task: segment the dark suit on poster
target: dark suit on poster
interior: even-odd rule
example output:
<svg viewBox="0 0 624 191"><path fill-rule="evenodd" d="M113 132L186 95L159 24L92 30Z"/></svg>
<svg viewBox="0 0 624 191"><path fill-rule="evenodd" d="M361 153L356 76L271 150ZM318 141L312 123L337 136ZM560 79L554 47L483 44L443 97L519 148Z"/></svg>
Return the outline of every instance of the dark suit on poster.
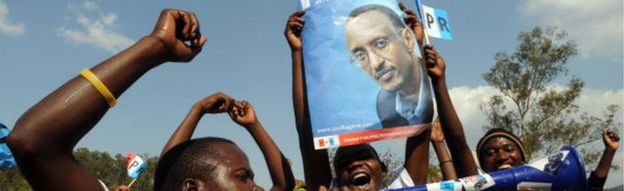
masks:
<svg viewBox="0 0 624 191"><path fill-rule="evenodd" d="M416 115L409 120L400 115L396 109L397 99L398 93L380 90L377 96L377 102L376 106L377 110L377 114L380 120L381 124L383 128L388 128L402 126L413 125L417 124L430 123L433 115L432 109L432 105L427 105L427 102L421 98L418 102L419 106L417 115Z"/></svg>

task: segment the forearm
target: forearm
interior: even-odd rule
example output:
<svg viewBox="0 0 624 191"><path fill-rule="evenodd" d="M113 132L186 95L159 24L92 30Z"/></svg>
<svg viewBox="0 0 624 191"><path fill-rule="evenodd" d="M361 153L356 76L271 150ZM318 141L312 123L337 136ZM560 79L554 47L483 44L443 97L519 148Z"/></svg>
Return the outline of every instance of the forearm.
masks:
<svg viewBox="0 0 624 191"><path fill-rule="evenodd" d="M451 154L455 158L463 159L461 160L454 160L454 165L457 170L457 176L464 177L474 175L478 173L476 164L469 147L468 147L462 125L452 104L444 76L443 76L438 79L432 79L433 88L436 98L436 103L438 110L438 114L443 131L445 137Z"/></svg>
<svg viewBox="0 0 624 191"><path fill-rule="evenodd" d="M183 142L190 140L203 114L201 106L196 104L191 109L185 118L179 126L171 136L161 152L160 156L164 155L168 150L177 145Z"/></svg>
<svg viewBox="0 0 624 191"><path fill-rule="evenodd" d="M271 138L259 122L252 124L246 128L252 136L260 148L264 156L273 184L272 190L292 190L294 187L294 177L291 169L286 158L282 154L279 148Z"/></svg>
<svg viewBox="0 0 624 191"><path fill-rule="evenodd" d="M428 169L429 161L429 147L430 135L429 131L425 131L419 135L406 139L405 164L405 168L409 174L415 184L426 184L427 180Z"/></svg>
<svg viewBox="0 0 624 191"><path fill-rule="evenodd" d="M292 62L292 96L294 108L296 123L297 127L302 127L304 123L306 113L305 112L305 98L303 66L303 56L301 50L293 50L291 54Z"/></svg>
<svg viewBox="0 0 624 191"><path fill-rule="evenodd" d="M62 151L69 155L74 146L103 116L109 110L109 105L92 84L81 76L77 76L53 92L31 108L19 119L9 138L9 142L13 148L18 147L20 151L24 149L33 151L40 155L50 152ZM164 45L157 39L146 37L131 47L111 58L90 69L112 93L115 97L119 97L123 92L147 71L163 62L160 55L165 52Z"/></svg>
<svg viewBox="0 0 624 191"><path fill-rule="evenodd" d="M454 168L452 159L449 154L446 148L444 141L431 141L432 144L436 153L442 174L444 180L452 180L457 179L457 175Z"/></svg>
<svg viewBox="0 0 624 191"><path fill-rule="evenodd" d="M594 172L595 175L600 178L604 178L608 176L608 173L612 163L613 158L615 154L616 150L609 149L605 149L596 168Z"/></svg>
<svg viewBox="0 0 624 191"><path fill-rule="evenodd" d="M94 88L92 84L81 76L77 76L67 82L36 104L20 117L7 141L13 152L22 172L34 190L97 190L102 189L95 177L77 163L72 155L73 148L80 139L95 126L108 110L109 106L101 94ZM125 90L150 69L162 63L160 54L164 53L164 47L160 41L152 38L144 38L131 47L90 69L111 92L115 97L119 97Z"/></svg>
<svg viewBox="0 0 624 191"><path fill-rule="evenodd" d="M305 87L303 61L303 55L301 50L293 50L291 55L292 59L292 93L295 117L301 155L304 169L305 181L309 189L313 190L317 190L319 186L323 185L328 187L331 180L331 173L328 154L326 150L314 150L312 131L311 126L307 112L307 106L305 100Z"/></svg>

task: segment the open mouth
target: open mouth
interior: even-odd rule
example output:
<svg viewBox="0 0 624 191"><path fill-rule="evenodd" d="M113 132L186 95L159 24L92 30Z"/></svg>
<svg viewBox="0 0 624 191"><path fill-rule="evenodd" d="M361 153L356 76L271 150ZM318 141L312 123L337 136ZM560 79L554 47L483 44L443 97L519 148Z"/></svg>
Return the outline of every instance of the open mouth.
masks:
<svg viewBox="0 0 624 191"><path fill-rule="evenodd" d="M356 173L352 178L352 184L356 186L364 186L370 183L371 178L367 173L359 172L361 173Z"/></svg>
<svg viewBox="0 0 624 191"><path fill-rule="evenodd" d="M513 167L509 164L504 164L500 166L499 165L498 169L501 170L512 168Z"/></svg>

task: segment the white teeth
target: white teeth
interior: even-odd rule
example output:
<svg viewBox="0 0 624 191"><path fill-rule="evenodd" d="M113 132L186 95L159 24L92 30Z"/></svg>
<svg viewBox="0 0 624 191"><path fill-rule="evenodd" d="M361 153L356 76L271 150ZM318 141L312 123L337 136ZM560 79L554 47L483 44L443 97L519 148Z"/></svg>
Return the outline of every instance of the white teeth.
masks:
<svg viewBox="0 0 624 191"><path fill-rule="evenodd" d="M355 175L354 178L354 179L362 177L366 177L367 175L363 173L359 173Z"/></svg>
<svg viewBox="0 0 624 191"><path fill-rule="evenodd" d="M504 164L498 167L500 168L497 169L506 169L511 168L513 167L509 164Z"/></svg>

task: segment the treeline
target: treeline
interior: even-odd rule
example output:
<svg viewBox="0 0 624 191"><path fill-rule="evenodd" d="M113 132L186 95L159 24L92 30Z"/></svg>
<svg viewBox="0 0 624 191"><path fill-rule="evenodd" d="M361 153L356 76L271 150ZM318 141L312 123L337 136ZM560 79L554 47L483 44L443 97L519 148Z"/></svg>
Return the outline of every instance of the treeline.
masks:
<svg viewBox="0 0 624 191"><path fill-rule="evenodd" d="M83 166L89 169L89 171L94 173L94 176L103 181L111 191L113 190L118 186L123 184L128 185L133 179L127 175L126 167L125 166L126 156L119 154L113 156L107 152L93 151L86 148L78 148L74 153L74 155L79 162ZM18 168L14 168L12 169L0 169L0 190L5 191L20 191L31 190L28 184L20 173ZM153 190L153 177L158 157L145 154L140 155L147 163L147 169L134 184L130 190L150 191Z"/></svg>

